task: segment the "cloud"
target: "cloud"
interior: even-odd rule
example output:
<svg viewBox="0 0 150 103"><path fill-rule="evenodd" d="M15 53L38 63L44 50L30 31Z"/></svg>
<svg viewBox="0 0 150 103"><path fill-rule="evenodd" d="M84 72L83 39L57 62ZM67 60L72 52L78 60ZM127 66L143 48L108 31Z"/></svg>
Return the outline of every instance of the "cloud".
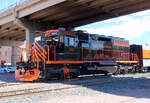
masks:
<svg viewBox="0 0 150 103"><path fill-rule="evenodd" d="M101 22L106 23L111 23L115 22L116 23L128 21L132 20L130 16L122 16L120 17L114 18L107 20Z"/></svg>
<svg viewBox="0 0 150 103"><path fill-rule="evenodd" d="M145 16L150 14L150 9L148 10L147 10L135 13L134 13L130 15L139 16Z"/></svg>
<svg viewBox="0 0 150 103"><path fill-rule="evenodd" d="M140 15L149 14L150 12L150 11L146 11L146 12L139 13L134 15L132 13L132 17L131 15L125 16L120 17L108 20L102 21L104 22L99 22L100 27L98 28L99 27L95 28L92 28L92 26L87 28L86 29L86 25L84 29L81 30L85 30L89 32L89 33L98 34L104 35L115 36L123 38L130 40L137 38L138 38L146 32L150 32L150 15L144 16L145 17L138 16L136 15ZM102 25L107 24L108 22L108 25L104 27L102 27ZM136 17L141 17L139 18L134 18ZM109 24L110 23L112 24Z"/></svg>
<svg viewBox="0 0 150 103"><path fill-rule="evenodd" d="M104 23L107 24L112 23L116 23L128 21L132 20L130 16L120 16L122 17L118 17L106 20L94 23L92 24L96 25ZM89 25L90 25L90 24L89 23Z"/></svg>

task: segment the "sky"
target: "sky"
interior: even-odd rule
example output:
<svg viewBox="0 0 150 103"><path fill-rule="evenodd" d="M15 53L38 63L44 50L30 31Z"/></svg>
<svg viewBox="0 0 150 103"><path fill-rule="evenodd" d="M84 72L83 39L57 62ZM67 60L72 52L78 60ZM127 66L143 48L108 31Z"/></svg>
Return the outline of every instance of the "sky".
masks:
<svg viewBox="0 0 150 103"><path fill-rule="evenodd" d="M90 33L104 35L112 36L116 36L119 37L124 38L130 41L130 44L150 44L150 10L145 10L147 11L144 11L128 15L115 18L99 22L98 22L91 24L83 26L76 28L76 30L85 30ZM7 6L11 5L17 2L18 1L24 1L22 0L0 0L0 10L4 8L7 8Z"/></svg>
<svg viewBox="0 0 150 103"><path fill-rule="evenodd" d="M83 26L76 28L76 30L85 30L90 33L99 34L103 35L114 36L124 38L130 41L130 44L150 44L150 10L145 10L147 11L144 11L128 15L115 18L99 22L98 22L91 24Z"/></svg>
<svg viewBox="0 0 150 103"><path fill-rule="evenodd" d="M21 1L19 0L0 0L0 10L6 8L11 5L17 2L17 1Z"/></svg>

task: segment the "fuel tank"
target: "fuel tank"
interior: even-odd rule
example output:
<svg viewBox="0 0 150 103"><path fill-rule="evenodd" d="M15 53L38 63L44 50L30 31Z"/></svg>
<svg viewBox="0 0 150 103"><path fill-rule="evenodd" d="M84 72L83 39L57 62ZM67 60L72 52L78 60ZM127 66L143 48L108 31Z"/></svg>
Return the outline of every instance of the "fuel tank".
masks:
<svg viewBox="0 0 150 103"><path fill-rule="evenodd" d="M87 67L87 70L89 70L92 71L90 70L95 71L102 71L110 73L115 73L117 70L117 66L91 66Z"/></svg>

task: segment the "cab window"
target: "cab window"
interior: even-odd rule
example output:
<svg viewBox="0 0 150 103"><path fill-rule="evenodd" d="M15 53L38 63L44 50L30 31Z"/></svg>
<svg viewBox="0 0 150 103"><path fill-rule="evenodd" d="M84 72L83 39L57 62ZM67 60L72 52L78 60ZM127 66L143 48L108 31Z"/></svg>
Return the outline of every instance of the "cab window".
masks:
<svg viewBox="0 0 150 103"><path fill-rule="evenodd" d="M63 35L60 35L60 42L63 43L64 43Z"/></svg>
<svg viewBox="0 0 150 103"><path fill-rule="evenodd" d="M77 38L68 36L64 36L65 47L66 46L71 46L76 47L78 45Z"/></svg>
<svg viewBox="0 0 150 103"><path fill-rule="evenodd" d="M51 36L58 35L58 32L51 32L50 34Z"/></svg>
<svg viewBox="0 0 150 103"><path fill-rule="evenodd" d="M65 46L69 46L69 37L68 36L64 36L64 40Z"/></svg>
<svg viewBox="0 0 150 103"><path fill-rule="evenodd" d="M75 44L75 39L72 37L70 37L69 40L69 46L74 46Z"/></svg>

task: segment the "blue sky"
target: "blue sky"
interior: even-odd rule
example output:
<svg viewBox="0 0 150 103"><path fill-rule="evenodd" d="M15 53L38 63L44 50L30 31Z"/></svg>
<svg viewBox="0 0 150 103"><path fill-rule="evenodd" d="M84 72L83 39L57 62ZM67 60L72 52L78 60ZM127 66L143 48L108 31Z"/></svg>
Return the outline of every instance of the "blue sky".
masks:
<svg viewBox="0 0 150 103"><path fill-rule="evenodd" d="M128 15L115 18L99 22L98 22L91 24L87 25L76 28L77 30L80 29L85 30L91 33L102 34L102 35L115 36L125 38L125 39L130 40L130 44L143 44L143 45L147 43L148 44L150 44L150 10L145 10L147 11L144 11Z"/></svg>
<svg viewBox="0 0 150 103"><path fill-rule="evenodd" d="M119 17L112 19L107 20L83 26L76 28L78 30L85 30L89 32L90 33L94 33L104 35L115 36L124 38L131 41L129 42L132 44L144 44L149 43L150 45L150 10L145 10L147 11L144 11L136 13L129 15ZM0 0L0 10L4 8L7 8L7 6L11 5L18 1L23 1L21 0Z"/></svg>
<svg viewBox="0 0 150 103"><path fill-rule="evenodd" d="M19 0L0 0L0 10L6 8L8 7L6 6L9 6L17 2L17 1L21 1Z"/></svg>

